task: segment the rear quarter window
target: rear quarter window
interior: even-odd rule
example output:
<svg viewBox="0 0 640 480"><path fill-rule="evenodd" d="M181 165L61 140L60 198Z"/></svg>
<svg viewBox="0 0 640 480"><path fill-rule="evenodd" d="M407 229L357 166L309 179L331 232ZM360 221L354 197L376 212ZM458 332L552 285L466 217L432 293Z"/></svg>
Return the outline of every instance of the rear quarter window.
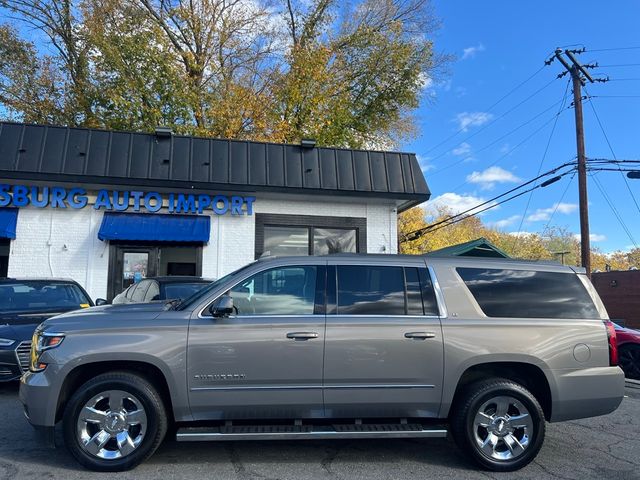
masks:
<svg viewBox="0 0 640 480"><path fill-rule="evenodd" d="M456 268L456 270L484 313L490 317L540 318L563 319L599 319L600 315L589 294L577 275L572 273L548 272L525 270L471 268Z"/></svg>

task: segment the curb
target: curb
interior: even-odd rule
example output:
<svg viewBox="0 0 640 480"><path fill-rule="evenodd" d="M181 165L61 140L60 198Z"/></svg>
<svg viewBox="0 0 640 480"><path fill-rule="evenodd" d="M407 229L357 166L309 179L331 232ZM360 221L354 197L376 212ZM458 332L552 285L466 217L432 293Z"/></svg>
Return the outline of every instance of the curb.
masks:
<svg viewBox="0 0 640 480"><path fill-rule="evenodd" d="M631 388L634 389L640 389L640 381L631 379L625 379L625 387Z"/></svg>

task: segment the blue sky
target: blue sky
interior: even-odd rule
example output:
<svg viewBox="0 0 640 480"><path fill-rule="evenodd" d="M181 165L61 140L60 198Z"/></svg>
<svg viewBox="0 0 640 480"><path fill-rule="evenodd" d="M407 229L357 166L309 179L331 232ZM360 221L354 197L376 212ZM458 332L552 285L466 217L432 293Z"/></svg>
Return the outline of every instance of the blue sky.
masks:
<svg viewBox="0 0 640 480"><path fill-rule="evenodd" d="M558 2L547 0L534 2L434 0L434 7L443 24L435 36L436 48L442 52L457 55L448 75L426 87L424 103L417 112L419 135L415 140L404 144L401 148L417 153L432 191L432 200L458 210L471 207L536 176L548 142L549 147L542 166L542 172L574 159L576 151L573 109L564 108L558 116L554 134L550 136L555 117L560 110L567 86L568 76L554 81L563 68L557 61L539 72L520 88L492 108L501 97L537 71L556 48L576 44L588 50L578 58L585 63L597 61L602 67L589 71L595 76L608 76L615 81L587 85L587 92L595 98L584 104L585 132L587 157L612 158L612 154L594 115L594 107L618 159L640 159L640 49L594 51L601 49L640 46L638 30L640 1L605 2L592 0ZM624 180L620 172L599 172L595 179L589 178L589 196L592 245L606 252L640 245L640 213L628 189L640 205L640 180ZM569 175L552 185L534 191L524 221L520 225L529 196L525 195L482 214L483 221L509 232L520 231L541 232L548 223L579 232L577 179ZM598 182L618 211L633 239L626 233L599 190ZM531 99L516 107L521 102L539 90ZM461 129L455 137L441 143Z"/></svg>

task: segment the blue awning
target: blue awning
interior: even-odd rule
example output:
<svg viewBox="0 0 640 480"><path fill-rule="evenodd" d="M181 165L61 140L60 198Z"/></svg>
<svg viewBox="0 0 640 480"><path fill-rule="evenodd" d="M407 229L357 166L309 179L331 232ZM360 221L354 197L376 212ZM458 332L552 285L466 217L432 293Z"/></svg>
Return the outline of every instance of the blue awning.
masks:
<svg viewBox="0 0 640 480"><path fill-rule="evenodd" d="M0 238L5 238L16 239L16 229L18 213L18 208L0 208Z"/></svg>
<svg viewBox="0 0 640 480"><path fill-rule="evenodd" d="M133 214L105 212L98 236L100 240L154 241L159 242L192 242L205 243L209 241L210 233L210 216L162 214Z"/></svg>

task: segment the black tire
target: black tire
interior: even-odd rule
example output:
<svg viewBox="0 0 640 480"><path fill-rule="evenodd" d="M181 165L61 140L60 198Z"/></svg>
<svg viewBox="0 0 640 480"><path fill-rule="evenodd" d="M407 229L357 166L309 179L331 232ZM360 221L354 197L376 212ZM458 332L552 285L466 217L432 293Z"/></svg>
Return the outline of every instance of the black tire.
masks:
<svg viewBox="0 0 640 480"><path fill-rule="evenodd" d="M485 469L502 472L517 470L525 466L535 458L543 443L545 432L545 423L544 412L534 395L521 385L510 380L496 378L477 382L465 388L454 404L450 420L452 434L459 447ZM509 404L506 411L512 412L505 416L497 414L498 404L494 405L496 412L492 421L486 413L481 414L488 424L487 428L475 425L476 417L483 407L483 412L492 412L492 400L508 398L514 399L513 405ZM502 418L516 418L518 406L526 408L530 420L527 427L514 428L519 422L505 422ZM482 449L480 442L488 439L491 434L492 438L488 445L490 451L494 445L492 454L506 458L495 458ZM513 449L514 439L518 440L517 448ZM525 445L521 452L520 445ZM510 454L514 458L507 458Z"/></svg>
<svg viewBox="0 0 640 480"><path fill-rule="evenodd" d="M155 387L145 379L135 374L127 372L113 372L99 375L81 386L74 394L66 405L63 417L63 430L65 443L69 451L82 465L91 470L110 472L125 471L133 468L151 456L161 443L167 431L168 423L164 404ZM132 396L144 410L145 418L145 428L139 444L129 453L118 458L102 458L87 451L83 445L78 432L79 418L80 413L88 402L105 392L123 392ZM129 405L130 400L127 398L121 403ZM100 424L90 428L102 429Z"/></svg>
<svg viewBox="0 0 640 480"><path fill-rule="evenodd" d="M640 345L634 344L624 344L619 347L619 364L628 379L640 380Z"/></svg>

